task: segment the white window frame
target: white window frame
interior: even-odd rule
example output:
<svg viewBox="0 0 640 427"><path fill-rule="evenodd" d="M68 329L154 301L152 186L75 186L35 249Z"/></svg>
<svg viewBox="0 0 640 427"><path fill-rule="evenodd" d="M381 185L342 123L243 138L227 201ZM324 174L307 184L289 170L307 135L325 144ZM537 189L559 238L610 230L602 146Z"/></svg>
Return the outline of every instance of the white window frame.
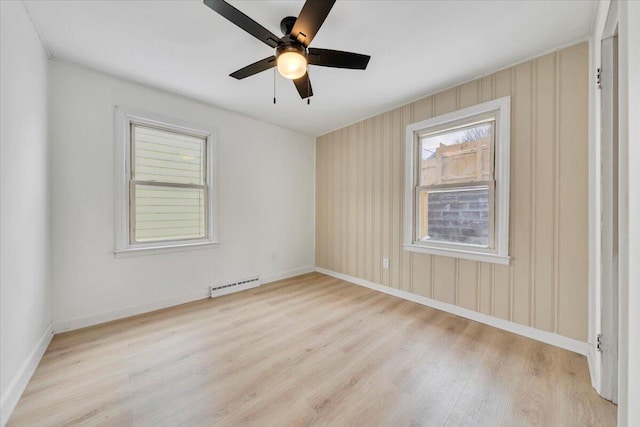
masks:
<svg viewBox="0 0 640 427"><path fill-rule="evenodd" d="M219 245L218 239L217 166L217 140L215 131L206 127L187 123L153 114L116 106L115 157L115 245L114 255L120 256L138 255L215 247ZM132 243L131 239L130 186L132 153L131 128L132 124L146 126L205 138L206 167L205 165L207 188L205 192L207 196L206 214L207 230L204 238L196 239L170 240Z"/></svg>
<svg viewBox="0 0 640 427"><path fill-rule="evenodd" d="M507 265L510 261L509 254L509 202L510 166L510 98L508 96L408 125L406 129L405 154L404 232L404 249L408 251ZM494 139L494 174L495 186L494 190L493 223L489 224L489 240L494 242L493 248L461 243L434 241L416 241L417 213L415 190L418 185L417 156L421 136L433 129L446 129L447 125L458 126L462 123L472 123L474 119L489 114L495 114ZM474 183L462 183L460 187L471 187Z"/></svg>

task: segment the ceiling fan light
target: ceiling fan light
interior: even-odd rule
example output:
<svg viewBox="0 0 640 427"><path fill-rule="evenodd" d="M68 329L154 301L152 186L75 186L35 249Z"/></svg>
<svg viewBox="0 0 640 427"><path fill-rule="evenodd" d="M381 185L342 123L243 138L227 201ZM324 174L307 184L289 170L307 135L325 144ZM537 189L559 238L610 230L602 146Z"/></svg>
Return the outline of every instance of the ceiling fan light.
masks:
<svg viewBox="0 0 640 427"><path fill-rule="evenodd" d="M283 77L294 80L299 78L305 75L307 68L307 60L304 55L296 51L287 51L279 54L277 58L277 68L279 72Z"/></svg>

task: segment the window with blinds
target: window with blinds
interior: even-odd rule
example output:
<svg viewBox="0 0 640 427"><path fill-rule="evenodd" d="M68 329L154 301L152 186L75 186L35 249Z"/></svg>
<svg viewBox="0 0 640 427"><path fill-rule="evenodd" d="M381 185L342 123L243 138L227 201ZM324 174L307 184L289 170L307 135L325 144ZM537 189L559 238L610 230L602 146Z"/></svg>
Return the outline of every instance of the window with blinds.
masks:
<svg viewBox="0 0 640 427"><path fill-rule="evenodd" d="M129 190L130 222L130 244L181 240L204 239L208 234L208 219L207 144L207 137L130 122L131 153Z"/></svg>

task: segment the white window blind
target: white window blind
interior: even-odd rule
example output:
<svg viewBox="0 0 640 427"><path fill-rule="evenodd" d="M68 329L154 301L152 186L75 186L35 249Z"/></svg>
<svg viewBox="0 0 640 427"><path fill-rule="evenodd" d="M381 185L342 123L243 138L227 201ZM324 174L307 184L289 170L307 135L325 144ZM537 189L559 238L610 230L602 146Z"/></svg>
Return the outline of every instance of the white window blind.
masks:
<svg viewBox="0 0 640 427"><path fill-rule="evenodd" d="M131 122L131 144L130 201L130 243L152 242L176 240L201 239L207 235L207 201L208 197L206 141L204 137L139 124Z"/></svg>

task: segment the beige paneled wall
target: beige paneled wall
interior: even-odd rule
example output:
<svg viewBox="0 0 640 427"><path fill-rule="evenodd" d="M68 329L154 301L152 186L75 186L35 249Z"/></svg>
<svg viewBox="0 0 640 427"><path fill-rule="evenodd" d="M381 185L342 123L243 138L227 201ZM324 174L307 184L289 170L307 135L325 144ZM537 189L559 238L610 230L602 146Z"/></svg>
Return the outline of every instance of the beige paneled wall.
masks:
<svg viewBox="0 0 640 427"><path fill-rule="evenodd" d="M317 138L316 266L431 298L582 341L587 341L587 196L588 44L581 43L445 91ZM510 265L506 266L407 252L402 249L404 153L405 128L407 124L511 94L512 108L511 147ZM390 258L390 269L382 269L382 260Z"/></svg>

